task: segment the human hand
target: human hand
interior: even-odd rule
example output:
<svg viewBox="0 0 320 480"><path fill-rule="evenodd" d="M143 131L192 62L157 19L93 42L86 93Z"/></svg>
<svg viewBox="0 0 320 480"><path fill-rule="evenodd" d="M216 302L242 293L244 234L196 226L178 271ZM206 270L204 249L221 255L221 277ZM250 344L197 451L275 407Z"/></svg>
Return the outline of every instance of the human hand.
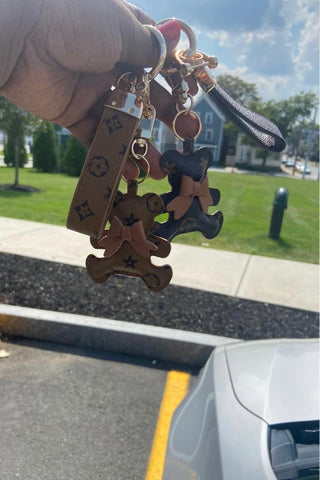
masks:
<svg viewBox="0 0 320 480"><path fill-rule="evenodd" d="M31 6L38 9L37 19L26 36L10 76L0 90L0 94L5 96L14 103L45 120L64 126L87 146L91 145L102 111L105 98L122 71L122 64L129 64L135 67L145 67L157 63L157 41L142 24L154 24L153 20L137 8L121 0L92 0L88 2L77 0L33 0ZM152 103L156 108L158 117L170 126L176 113L174 103L170 94L156 83L152 88ZM148 155L151 165L151 175L157 178L163 176L158 164L159 155L153 147ZM128 164L126 175L131 178L137 174L134 164ZM24 23L24 8L20 8L21 22ZM15 0L14 6L25 0Z"/></svg>

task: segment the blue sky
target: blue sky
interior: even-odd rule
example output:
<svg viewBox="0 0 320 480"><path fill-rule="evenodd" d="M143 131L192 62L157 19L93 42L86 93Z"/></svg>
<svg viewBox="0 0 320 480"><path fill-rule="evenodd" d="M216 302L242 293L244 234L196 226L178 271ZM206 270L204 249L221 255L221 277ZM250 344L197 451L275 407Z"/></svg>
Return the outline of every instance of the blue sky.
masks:
<svg viewBox="0 0 320 480"><path fill-rule="evenodd" d="M147 13L156 21L171 17L179 18L189 24L197 35L199 50L218 57L219 65L215 72L216 76L227 73L239 76L244 80L255 83L258 87L259 93L264 100L273 99L279 100L301 92L313 90L318 93L319 83L319 13L317 0L186 0L161 0L157 1L145 0L130 1Z"/></svg>

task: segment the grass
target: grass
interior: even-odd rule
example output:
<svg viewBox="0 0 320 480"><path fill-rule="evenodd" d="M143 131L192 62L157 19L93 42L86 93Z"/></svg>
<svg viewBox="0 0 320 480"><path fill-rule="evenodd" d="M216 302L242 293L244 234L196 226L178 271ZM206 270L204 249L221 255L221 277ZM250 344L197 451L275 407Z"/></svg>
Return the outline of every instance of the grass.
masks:
<svg viewBox="0 0 320 480"><path fill-rule="evenodd" d="M0 215L15 218L60 225L65 225L68 209L78 179L61 174L47 174L39 173L32 169L27 168L19 170L19 184L35 187L41 190L41 193L32 193L15 190L0 190ZM14 168L0 167L0 184L4 184L13 183L14 177Z"/></svg>
<svg viewBox="0 0 320 480"><path fill-rule="evenodd" d="M219 236L212 240L207 240L199 233L190 233L176 237L175 242L266 256L269 256L318 264L319 258L319 221L318 182L258 175L244 175L215 172L209 172L210 186L221 189L221 200L218 206L225 216L224 224ZM60 174L42 174L30 169L20 169L20 183L39 188L42 193L31 193L9 190L0 190L0 215L4 216L60 225L64 226L77 179ZM282 186L289 190L289 203L284 215L280 240L273 240L268 237L269 227L275 190ZM152 191L159 194L169 190L168 181L155 182L150 179L140 185L139 191L141 194ZM13 168L0 167L0 184L12 183L14 176ZM218 207L210 207L212 213ZM125 185L120 188L124 191Z"/></svg>

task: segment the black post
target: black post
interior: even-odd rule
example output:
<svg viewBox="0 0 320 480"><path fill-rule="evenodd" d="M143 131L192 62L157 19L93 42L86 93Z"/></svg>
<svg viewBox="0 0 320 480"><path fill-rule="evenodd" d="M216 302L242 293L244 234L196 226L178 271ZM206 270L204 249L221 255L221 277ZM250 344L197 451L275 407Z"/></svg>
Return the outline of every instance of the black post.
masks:
<svg viewBox="0 0 320 480"><path fill-rule="evenodd" d="M283 187L281 187L276 190L274 199L273 208L270 225L269 233L269 237L275 239L279 239L280 235L284 211L287 207L288 203L288 195L289 193L287 189Z"/></svg>

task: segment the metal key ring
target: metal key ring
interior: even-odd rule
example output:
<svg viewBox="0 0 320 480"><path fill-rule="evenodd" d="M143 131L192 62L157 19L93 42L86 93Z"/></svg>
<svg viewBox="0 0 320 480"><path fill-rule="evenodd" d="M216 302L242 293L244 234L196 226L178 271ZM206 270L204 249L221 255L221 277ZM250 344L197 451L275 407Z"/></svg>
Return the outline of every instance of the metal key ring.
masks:
<svg viewBox="0 0 320 480"><path fill-rule="evenodd" d="M149 176L151 167L150 168L150 164L144 155L136 154L133 156L129 156L129 160L140 170L140 176L142 170L145 176L141 176L140 180L136 180L137 184L138 185L144 182ZM127 179L122 173L122 178L127 184L132 179Z"/></svg>
<svg viewBox="0 0 320 480"><path fill-rule="evenodd" d="M195 139L200 135L202 128L202 126L201 121L199 117L195 112L187 110L180 110L176 115L173 121L172 129L176 137L182 141L186 141L187 137L183 137L177 132L176 123L179 117L181 116L190 114L192 116L199 122L199 126L197 131L193 137L191 138Z"/></svg>
<svg viewBox="0 0 320 480"><path fill-rule="evenodd" d="M164 37L160 31L155 27L151 25L144 25L144 27L148 29L156 38L159 44L160 49L160 53L157 65L152 68L150 72L148 72L148 77L150 83L157 75L158 75L162 68L164 64L166 58L167 52L166 43Z"/></svg>
<svg viewBox="0 0 320 480"><path fill-rule="evenodd" d="M180 26L182 31L187 35L189 42L189 47L185 52L185 56L188 57L193 57L195 54L197 50L197 42L195 34L189 25L183 21L179 19L173 18L167 18L157 23L156 26L159 26L164 24L165 23L173 20L177 22Z"/></svg>

